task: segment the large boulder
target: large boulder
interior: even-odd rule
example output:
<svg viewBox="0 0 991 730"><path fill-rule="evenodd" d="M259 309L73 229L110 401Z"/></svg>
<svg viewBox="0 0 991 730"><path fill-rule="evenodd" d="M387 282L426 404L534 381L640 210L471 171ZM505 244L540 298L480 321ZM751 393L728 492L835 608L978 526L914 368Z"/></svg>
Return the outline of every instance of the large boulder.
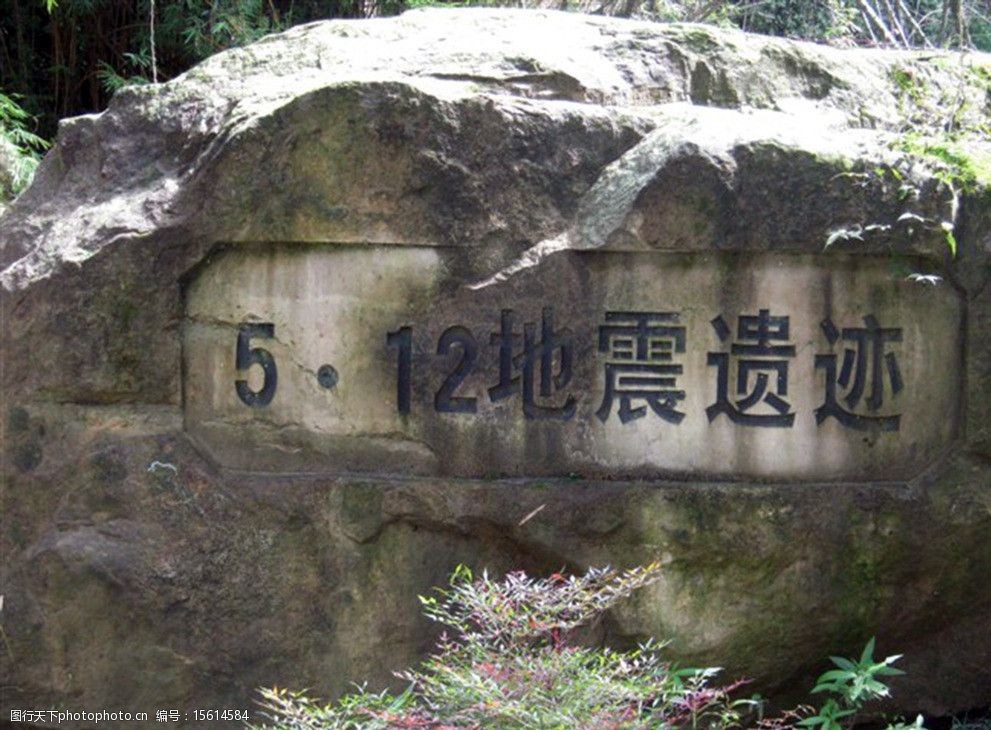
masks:
<svg viewBox="0 0 991 730"><path fill-rule="evenodd" d="M213 57L170 83L120 90L105 113L65 120L32 185L0 219L2 282L2 540L3 714L14 708L157 710L249 707L258 685L300 686L331 697L358 680L381 684L426 653L434 636L416 601L461 562L496 572L664 562L664 578L607 619L601 639L625 646L649 636L672 639L671 656L753 678L760 690L787 698L808 685L828 653L853 652L876 633L881 652L906 654L892 709L945 713L991 702L991 221L987 140L965 133L988 122L991 58L881 51L839 50L709 28L513 10L422 10L391 19L313 23ZM760 403L714 397L717 371L740 367L730 343L754 335L757 348L781 339L775 372L793 380L741 380ZM666 371L684 390L619 397L610 403L602 356L623 367L621 333L662 344L627 353L649 378ZM932 138L947 120L964 138ZM651 369L676 357L678 372Z"/></svg>

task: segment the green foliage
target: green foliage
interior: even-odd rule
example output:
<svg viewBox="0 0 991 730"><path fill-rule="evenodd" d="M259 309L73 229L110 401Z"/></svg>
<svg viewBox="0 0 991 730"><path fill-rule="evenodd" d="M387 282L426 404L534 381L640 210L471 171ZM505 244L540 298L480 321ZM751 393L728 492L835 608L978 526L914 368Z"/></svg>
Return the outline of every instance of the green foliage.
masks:
<svg viewBox="0 0 991 730"><path fill-rule="evenodd" d="M21 94L23 107L40 119L43 136L52 136L59 118L104 109L115 90L127 85L147 82L151 77L152 37L151 21L152 1L98 0L6 0L0 19L0 88ZM183 72L213 53L248 43L301 22L334 17L362 17L369 14L368 0L155 0L154 46L158 80L166 80ZM386 0L382 8L389 9L398 0Z"/></svg>
<svg viewBox="0 0 991 730"><path fill-rule="evenodd" d="M620 574L609 570L591 570L582 577L554 575L545 579L533 579L522 573L511 573L501 581L494 581L485 572L476 580L469 567L460 566L452 576L450 590L438 590L439 597L419 597L427 617L458 632L467 644L481 646L516 647L547 644L586 623L638 589L658 579L658 566L651 565Z"/></svg>
<svg viewBox="0 0 991 730"><path fill-rule="evenodd" d="M263 0L225 0L210 2L201 1L183 4L165 4L162 13L160 32L168 43L182 47L194 58L201 59L221 50L250 43L269 33L284 29L288 24L278 12L273 12Z"/></svg>
<svg viewBox="0 0 991 730"><path fill-rule="evenodd" d="M657 564L624 572L592 569L582 576L553 575L543 580L513 572L497 582L484 573L477 578L464 566L453 574L450 587L421 600L426 615L454 632L454 638L440 637L436 654L425 661L419 669L397 674L409 684L401 694L372 693L362 688L333 704L320 704L302 693L279 689L262 690L262 704L274 724L266 727L305 729L467 728L520 729L665 728L736 727L757 708L757 700L730 698L741 682L722 688L711 683L718 670L678 668L662 660L659 646L649 642L628 652L568 645L573 633L630 594L660 577Z"/></svg>
<svg viewBox="0 0 991 730"><path fill-rule="evenodd" d="M890 68L889 75L895 87L904 124L902 131L891 143L892 149L904 155L904 163L912 167L920 167L939 183L940 193L946 197L945 217L934 221L915 216L919 222L929 227L941 230L951 257L956 257L958 245L955 232L963 195L981 193L982 188L991 187L991 157L986 148L986 141L991 132L982 101L976 98L975 88L991 93L991 68L978 62L969 62L963 54L951 60L948 56L938 60L942 71L956 81L941 88L927 82L926 65L910 62Z"/></svg>
<svg viewBox="0 0 991 730"><path fill-rule="evenodd" d="M840 0L766 0L750 10L742 10L748 30L773 35L805 39L830 39L850 36L854 29L855 14L851 5Z"/></svg>
<svg viewBox="0 0 991 730"><path fill-rule="evenodd" d="M161 3L161 9L158 13L155 38L156 52L166 60L180 58L183 66L191 65L217 52L253 42L270 33L283 30L290 25L291 15L287 21L264 0L188 0L182 3ZM150 83L151 67L151 37L143 28L137 35L138 51L120 53L116 66L104 60L99 61L96 75L105 91L111 94L125 86Z"/></svg>
<svg viewBox="0 0 991 730"><path fill-rule="evenodd" d="M909 68L901 66L893 67L890 73L891 78L899 90L902 96L911 100L917 106L924 104L923 88L913 70Z"/></svg>
<svg viewBox="0 0 991 730"><path fill-rule="evenodd" d="M924 165L939 182L948 196L949 220L938 221L951 256L956 258L958 247L955 231L961 194L974 193L980 186L991 184L991 160L979 158L976 152L971 153L959 134L945 133L928 136L909 132L898 139L894 146L916 162Z"/></svg>
<svg viewBox="0 0 991 730"><path fill-rule="evenodd" d="M12 97L0 92L0 202L14 198L29 184L40 161L41 153L48 147L48 143L28 129L33 119Z"/></svg>
<svg viewBox="0 0 991 730"><path fill-rule="evenodd" d="M96 74L104 89L111 93L130 85L138 85L150 83L149 79L142 74L138 73L128 77L122 76L108 63L101 61ZM125 54L125 58L134 66L141 68L150 68L150 58L139 54ZM146 58L148 59L145 65Z"/></svg>
<svg viewBox="0 0 991 730"><path fill-rule="evenodd" d="M428 7L463 7L482 6L486 4L483 0L402 0L400 4L404 6L402 9L414 9Z"/></svg>
<svg viewBox="0 0 991 730"><path fill-rule="evenodd" d="M895 722L888 725L885 730L925 730L923 715L918 715L912 723L906 723L902 721Z"/></svg>
<svg viewBox="0 0 991 730"><path fill-rule="evenodd" d="M744 30L785 37L815 40L824 40L849 36L854 30L855 9L853 3L843 0L763 0L757 3L746 0L726 0L714 2L710 0L664 0L648 4L654 9L649 15L663 21L702 22L726 26L737 26Z"/></svg>
<svg viewBox="0 0 991 730"><path fill-rule="evenodd" d="M902 671L892 666L902 655L890 656L878 662L874 658L875 640L872 636L863 650L858 661L841 657L829 657L836 668L821 674L811 694L825 693L832 694L815 713L798 721L797 726L801 728L818 728L822 730L846 730L854 726L857 715L868 702L890 696L889 688L880 678L902 675ZM912 723L897 721L887 725L885 730L925 730L923 717L919 715Z"/></svg>
<svg viewBox="0 0 991 730"><path fill-rule="evenodd" d="M955 136L947 134L932 136L925 136L913 133L902 135L896 145L898 149L928 163L939 180L945 184L963 192L971 192L978 183L980 176L979 163L960 147Z"/></svg>
<svg viewBox="0 0 991 730"><path fill-rule="evenodd" d="M0 130L11 143L26 151L42 151L48 147L48 143L40 137L30 131L28 127L31 121L31 116L23 109L19 105L13 97L0 92Z"/></svg>
<svg viewBox="0 0 991 730"><path fill-rule="evenodd" d="M872 700L888 696L888 688L882 679L902 673L891 666L899 657L875 661L872 638L856 661L833 656L834 669L823 673L812 693L830 695L819 708L801 707L772 719L762 719L760 698L733 698L744 681L721 687L712 683L719 669L679 668L661 659L661 646L651 642L626 652L573 645L577 632L631 593L659 579L658 564L623 572L591 569L583 576L554 575L538 580L518 571L498 581L460 565L451 578L449 587L421 599L425 614L454 634L441 636L435 653L416 669L396 674L408 684L405 692L370 692L363 686L334 703L322 703L301 692L277 688L261 690L261 705L271 724L260 727L282 730L386 730L408 728L443 730L588 730L607 728L614 730L728 730L732 728L848 730L861 709ZM893 723L887 730L922 729L922 717L913 724Z"/></svg>
<svg viewBox="0 0 991 730"><path fill-rule="evenodd" d="M815 715L803 719L798 722L799 727L821 727L822 730L843 730L845 719L855 714L855 710L848 708L843 708L841 704L835 699L828 699Z"/></svg>
<svg viewBox="0 0 991 730"><path fill-rule="evenodd" d="M982 718L972 718L965 715L963 716L954 718L951 725L951 730L991 730L991 716L986 716Z"/></svg>
<svg viewBox="0 0 991 730"><path fill-rule="evenodd" d="M822 673L811 693L827 692L836 695L837 699L829 699L825 705L835 705L834 712L838 713L833 717L844 717L860 710L866 702L888 696L888 687L878 677L892 677L905 673L891 666L902 657L898 653L879 662L874 661L874 639L871 637L857 661L840 657L830 657L830 661L838 668ZM799 724L805 727L813 726L812 717ZM824 730L832 730L832 725L823 724Z"/></svg>

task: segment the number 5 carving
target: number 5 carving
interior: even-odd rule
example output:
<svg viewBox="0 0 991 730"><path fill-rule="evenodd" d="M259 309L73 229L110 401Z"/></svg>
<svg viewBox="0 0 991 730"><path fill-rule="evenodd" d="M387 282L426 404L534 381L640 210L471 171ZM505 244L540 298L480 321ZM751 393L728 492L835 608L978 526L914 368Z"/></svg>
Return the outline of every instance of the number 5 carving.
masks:
<svg viewBox="0 0 991 730"><path fill-rule="evenodd" d="M242 323L239 327L236 350L236 370L245 372L254 364L260 365L264 373L263 385L259 391L252 391L246 379L239 379L235 381L236 392L241 401L251 407L264 407L270 403L275 393L277 382L277 369L275 361L270 352L262 348L250 348L251 338L266 338L270 339L274 337L274 323Z"/></svg>

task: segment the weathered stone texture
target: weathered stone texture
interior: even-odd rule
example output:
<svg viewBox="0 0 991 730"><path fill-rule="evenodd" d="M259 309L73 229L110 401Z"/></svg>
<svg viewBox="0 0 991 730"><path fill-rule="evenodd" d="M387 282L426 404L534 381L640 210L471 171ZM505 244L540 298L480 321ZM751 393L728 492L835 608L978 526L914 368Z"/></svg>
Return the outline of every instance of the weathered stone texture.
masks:
<svg viewBox="0 0 991 730"><path fill-rule="evenodd" d="M666 578L608 618L602 636L621 643L671 636L673 655L754 677L762 690L806 688L827 653L853 652L873 633L885 653L903 652L909 675L894 682L897 709L948 712L991 702L991 220L984 172L963 193L954 259L938 222L949 216L947 191L927 164L896 149L922 98L964 94L960 122L987 121L987 56L969 56L982 75L937 54L837 50L697 26L665 25L545 12L415 11L392 20L314 23L217 56L167 84L121 90L105 113L65 121L32 186L0 218L2 405L2 549L3 712L19 707L247 707L257 685L306 686L328 695L344 691L351 680L389 681L389 672L414 662L432 642L415 600L458 564L539 571L663 560ZM195 439L183 362L198 323L188 306L222 258L291 245L302 252L345 244L360 256L403 247L442 262L442 286L511 293L584 252L636 256L797 257L829 270L841 261L888 262L904 287L904 264L944 277L933 292L933 317L955 306L946 358L927 375L959 400L928 414L936 450L894 482L871 472L767 483L754 479L665 481L659 473L634 482L554 474L525 481L404 474L402 450L383 474L342 475L331 466L299 470L290 456L273 471L229 470ZM921 86L909 96L894 71L908 69ZM987 141L975 141L975 169L986 171ZM565 292L550 291L559 308L570 306ZM825 248L832 233L858 232Z"/></svg>

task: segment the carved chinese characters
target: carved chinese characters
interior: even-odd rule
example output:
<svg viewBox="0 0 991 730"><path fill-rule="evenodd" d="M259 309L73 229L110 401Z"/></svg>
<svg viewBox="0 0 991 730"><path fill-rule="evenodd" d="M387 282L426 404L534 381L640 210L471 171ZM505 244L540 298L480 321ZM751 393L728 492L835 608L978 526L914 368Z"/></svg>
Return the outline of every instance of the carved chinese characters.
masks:
<svg viewBox="0 0 991 730"><path fill-rule="evenodd" d="M761 309L756 316L739 315L737 338L730 347L730 352L709 352L706 363L718 368L717 387L717 401L705 410L710 421L723 414L735 423L749 426L792 427L795 416L788 401L789 361L795 357L795 346L789 343L789 316L771 316L767 309ZM721 315L712 320L712 326L721 341L731 340L731 330ZM735 395L740 399L732 402L729 395L731 359L736 365ZM755 413L748 412L760 403L766 404L773 412Z"/></svg>
<svg viewBox="0 0 991 730"><path fill-rule="evenodd" d="M898 431L900 423L900 415L876 416L883 403L884 379L888 378L894 396L903 390L903 382L895 353L885 350L888 342L902 342L902 330L897 328L882 328L873 314L863 317L864 327L844 327L840 332L829 318L823 321L822 328L831 346L841 340L849 344L844 349L841 369L837 372L837 354L816 355L816 367L822 367L826 374L826 401L816 412L817 422L833 417L846 426L860 430L880 429L886 431ZM837 398L837 386L848 390L843 401L847 408L854 409L863 401L870 415L861 415L843 408ZM865 400L865 388L868 392Z"/></svg>
<svg viewBox="0 0 991 730"><path fill-rule="evenodd" d="M605 382L602 403L595 414L603 422L609 417L614 400L619 399L618 417L622 423L644 417L648 405L655 415L671 423L680 423L685 414L677 410L677 402L685 398L685 392L677 389L677 378L682 372L682 367L672 361L676 353L685 353L685 327L677 325L679 314L672 312L607 312L605 318L607 323L599 328L598 351L608 353L605 369ZM644 405L633 406L634 401Z"/></svg>
<svg viewBox="0 0 991 730"><path fill-rule="evenodd" d="M675 389L683 366L673 363L673 355L686 352L686 327L676 325L680 318L677 312L606 312L606 324L599 327L598 352L605 353L603 397L595 416L606 422L618 401L617 417L624 424L646 416L648 411L672 424L679 424L686 414L677 410L678 401L685 400L685 391ZM795 415L787 401L789 359L796 357L794 345L770 344L771 340L789 340L789 317L770 317L765 308L757 316L740 315L738 337L729 352L708 352L707 363L717 368L716 401L705 409L710 422L722 414L738 425L766 427L793 427ZM536 323L524 323L522 337L514 332L515 311L506 309L501 311L501 330L491 334L491 344L498 347L498 381L486 390L492 403L522 394L522 417L531 420L571 420L576 414L576 396L567 393L559 406L543 402L570 385L574 367L575 340L569 329L554 330L554 307L542 309L539 337ZM842 371L836 375L836 355L816 355L814 367L826 369L824 402L815 412L817 425L832 416L846 427L862 430L898 431L901 415L863 416L844 410L837 401L837 384L849 388L846 405L856 407L870 384L866 407L873 413L883 404L882 352L885 340L901 341L901 328L880 328L874 315L864 317L866 328L844 328L843 335L855 343L855 349L845 349ZM462 355L432 399L437 413L477 414L477 398L456 396L457 387L473 372L480 358L478 341L467 327L456 325L445 329L437 342L437 356L457 351ZM240 372L257 363L264 371L263 386L256 393L241 378L234 382L236 394L249 407L266 407L272 402L277 380L275 361L267 350L248 347L250 336L274 338L273 323L241 323L238 328L236 364ZM387 346L398 349L396 410L403 415L411 413L412 387L412 327L406 326L385 336ZM895 354L887 351L883 358L894 396L903 388ZM711 321L721 340L729 339L730 331L721 315ZM832 345L840 336L829 319L821 324ZM730 370L735 370L735 393L739 400L730 400ZM773 412L750 413L762 402Z"/></svg>
<svg viewBox="0 0 991 730"><path fill-rule="evenodd" d="M409 247L372 251L326 247L304 250L288 248L280 254L230 251L200 275L190 290L186 340L188 430L218 462L242 468L488 475L575 474L606 476L750 475L756 478L859 479L880 472L909 475L924 467L953 435L957 383L944 375L958 367L960 306L952 289L924 288L889 274L882 260L833 259L596 253L563 255L497 286L477 287L450 277L451 264L436 250ZM947 417L934 425L929 417L934 406Z"/></svg>

